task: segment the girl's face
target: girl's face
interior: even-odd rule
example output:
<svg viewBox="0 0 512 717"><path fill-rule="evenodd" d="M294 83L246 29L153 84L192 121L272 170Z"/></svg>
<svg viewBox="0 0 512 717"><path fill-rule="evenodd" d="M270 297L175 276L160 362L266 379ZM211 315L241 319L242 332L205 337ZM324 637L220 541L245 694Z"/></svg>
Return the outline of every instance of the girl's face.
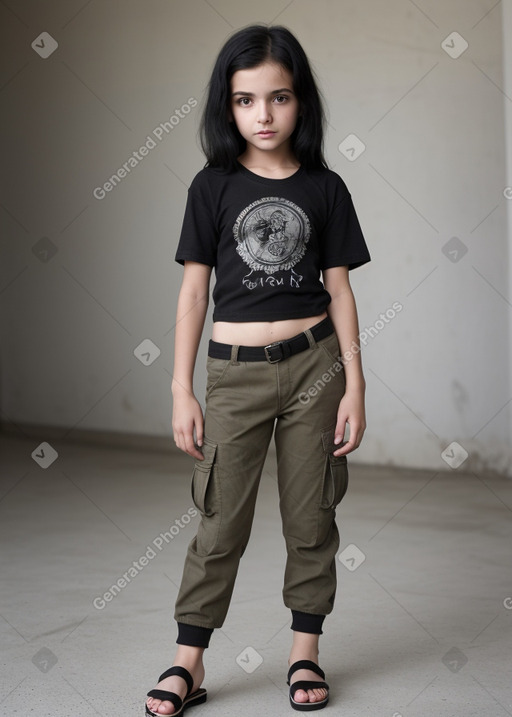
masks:
<svg viewBox="0 0 512 717"><path fill-rule="evenodd" d="M248 142L248 149L266 152L278 149L284 149L289 143L289 139L295 128L299 114L299 103L293 91L292 74L280 65L270 62L266 62L258 66L235 72L231 81L231 115L241 135Z"/></svg>

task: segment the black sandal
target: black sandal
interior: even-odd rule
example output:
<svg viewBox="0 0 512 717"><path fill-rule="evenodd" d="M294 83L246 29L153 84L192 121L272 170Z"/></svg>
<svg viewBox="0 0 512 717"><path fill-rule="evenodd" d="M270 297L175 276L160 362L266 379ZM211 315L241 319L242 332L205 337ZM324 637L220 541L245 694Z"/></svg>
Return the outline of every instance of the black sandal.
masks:
<svg viewBox="0 0 512 717"><path fill-rule="evenodd" d="M147 693L147 696L164 701L170 701L174 706L176 711L168 717L177 717L182 714L187 708L205 702L207 698L207 692L205 688L200 688L193 693L191 693L193 685L193 678L189 671L179 666L175 666L170 668L160 676L158 682L172 675L177 675L183 678L187 684L187 693L183 701L176 693L158 689L154 689ZM163 717L162 713L154 712L149 708L146 701L145 708L145 714L151 717Z"/></svg>
<svg viewBox="0 0 512 717"><path fill-rule="evenodd" d="M299 711L311 711L324 708L327 704L329 699L329 695L323 700L315 702L297 702L293 699L297 690L301 689L306 691L310 689L324 689L329 690L328 684L324 681L318 681L299 680L290 686L289 697L292 708ZM310 660L299 660L292 665L289 670L286 684L290 685L290 680L293 674L298 670L303 669L307 669L312 671L319 675L324 680L325 678L325 673L320 667Z"/></svg>

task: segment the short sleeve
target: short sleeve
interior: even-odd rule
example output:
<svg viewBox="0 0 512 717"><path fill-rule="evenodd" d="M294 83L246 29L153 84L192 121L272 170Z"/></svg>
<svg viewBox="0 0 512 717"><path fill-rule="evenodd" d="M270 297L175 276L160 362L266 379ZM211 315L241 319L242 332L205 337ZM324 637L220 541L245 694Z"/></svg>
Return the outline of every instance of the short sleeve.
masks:
<svg viewBox="0 0 512 717"><path fill-rule="evenodd" d="M189 189L179 242L176 252L175 260L182 265L188 260L206 264L212 267L216 267L217 259L218 236L214 219L211 209L211 201L206 180L200 172L194 179Z"/></svg>
<svg viewBox="0 0 512 717"><path fill-rule="evenodd" d="M348 266L350 270L369 262L371 258L353 203L352 198L341 178L337 177L338 181L334 195L335 199L334 207L327 219L321 236L320 263L321 270L338 266Z"/></svg>

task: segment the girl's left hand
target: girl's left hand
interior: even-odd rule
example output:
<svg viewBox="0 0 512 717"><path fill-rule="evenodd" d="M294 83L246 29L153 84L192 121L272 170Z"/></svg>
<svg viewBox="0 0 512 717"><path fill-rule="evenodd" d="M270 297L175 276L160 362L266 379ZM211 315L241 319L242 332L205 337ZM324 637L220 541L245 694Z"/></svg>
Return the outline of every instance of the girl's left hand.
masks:
<svg viewBox="0 0 512 717"><path fill-rule="evenodd" d="M345 432L346 424L349 423L349 439L339 450L335 450L333 454L335 457L348 454L358 448L362 440L366 426L364 400L364 391L346 391L340 402L338 410L334 442L341 445Z"/></svg>

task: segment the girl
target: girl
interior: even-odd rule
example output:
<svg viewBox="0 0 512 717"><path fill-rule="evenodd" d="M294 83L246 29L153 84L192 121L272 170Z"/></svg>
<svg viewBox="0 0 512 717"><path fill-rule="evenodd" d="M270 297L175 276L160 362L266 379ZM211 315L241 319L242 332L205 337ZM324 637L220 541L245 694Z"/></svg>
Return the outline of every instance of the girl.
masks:
<svg viewBox="0 0 512 717"><path fill-rule="evenodd" d="M203 655L214 629L224 624L240 559L249 539L258 485L269 442L275 429L280 507L287 554L283 593L284 605L291 610L293 635L288 674L291 707L298 710L322 709L328 702L328 686L318 662L318 642L325 616L332 611L336 587L335 558L340 543L334 511L345 493L348 479L346 454L359 447L365 429L364 382L359 351L357 313L347 271L371 260L348 190L341 177L327 168L322 151L324 113L306 54L295 37L284 27L251 26L235 33L223 46L213 70L201 127L202 146L208 161L190 186L176 259L185 269L178 302L173 383L173 429L176 445L196 460L192 480L192 496L202 520L189 546L174 616L178 625L178 647L173 666L160 676L157 688L148 692L146 715L179 715L188 707L205 701ZM215 266L213 334L209 344L205 418L193 391L193 371L208 304L210 274ZM350 429L349 441L343 442L346 427Z"/></svg>

